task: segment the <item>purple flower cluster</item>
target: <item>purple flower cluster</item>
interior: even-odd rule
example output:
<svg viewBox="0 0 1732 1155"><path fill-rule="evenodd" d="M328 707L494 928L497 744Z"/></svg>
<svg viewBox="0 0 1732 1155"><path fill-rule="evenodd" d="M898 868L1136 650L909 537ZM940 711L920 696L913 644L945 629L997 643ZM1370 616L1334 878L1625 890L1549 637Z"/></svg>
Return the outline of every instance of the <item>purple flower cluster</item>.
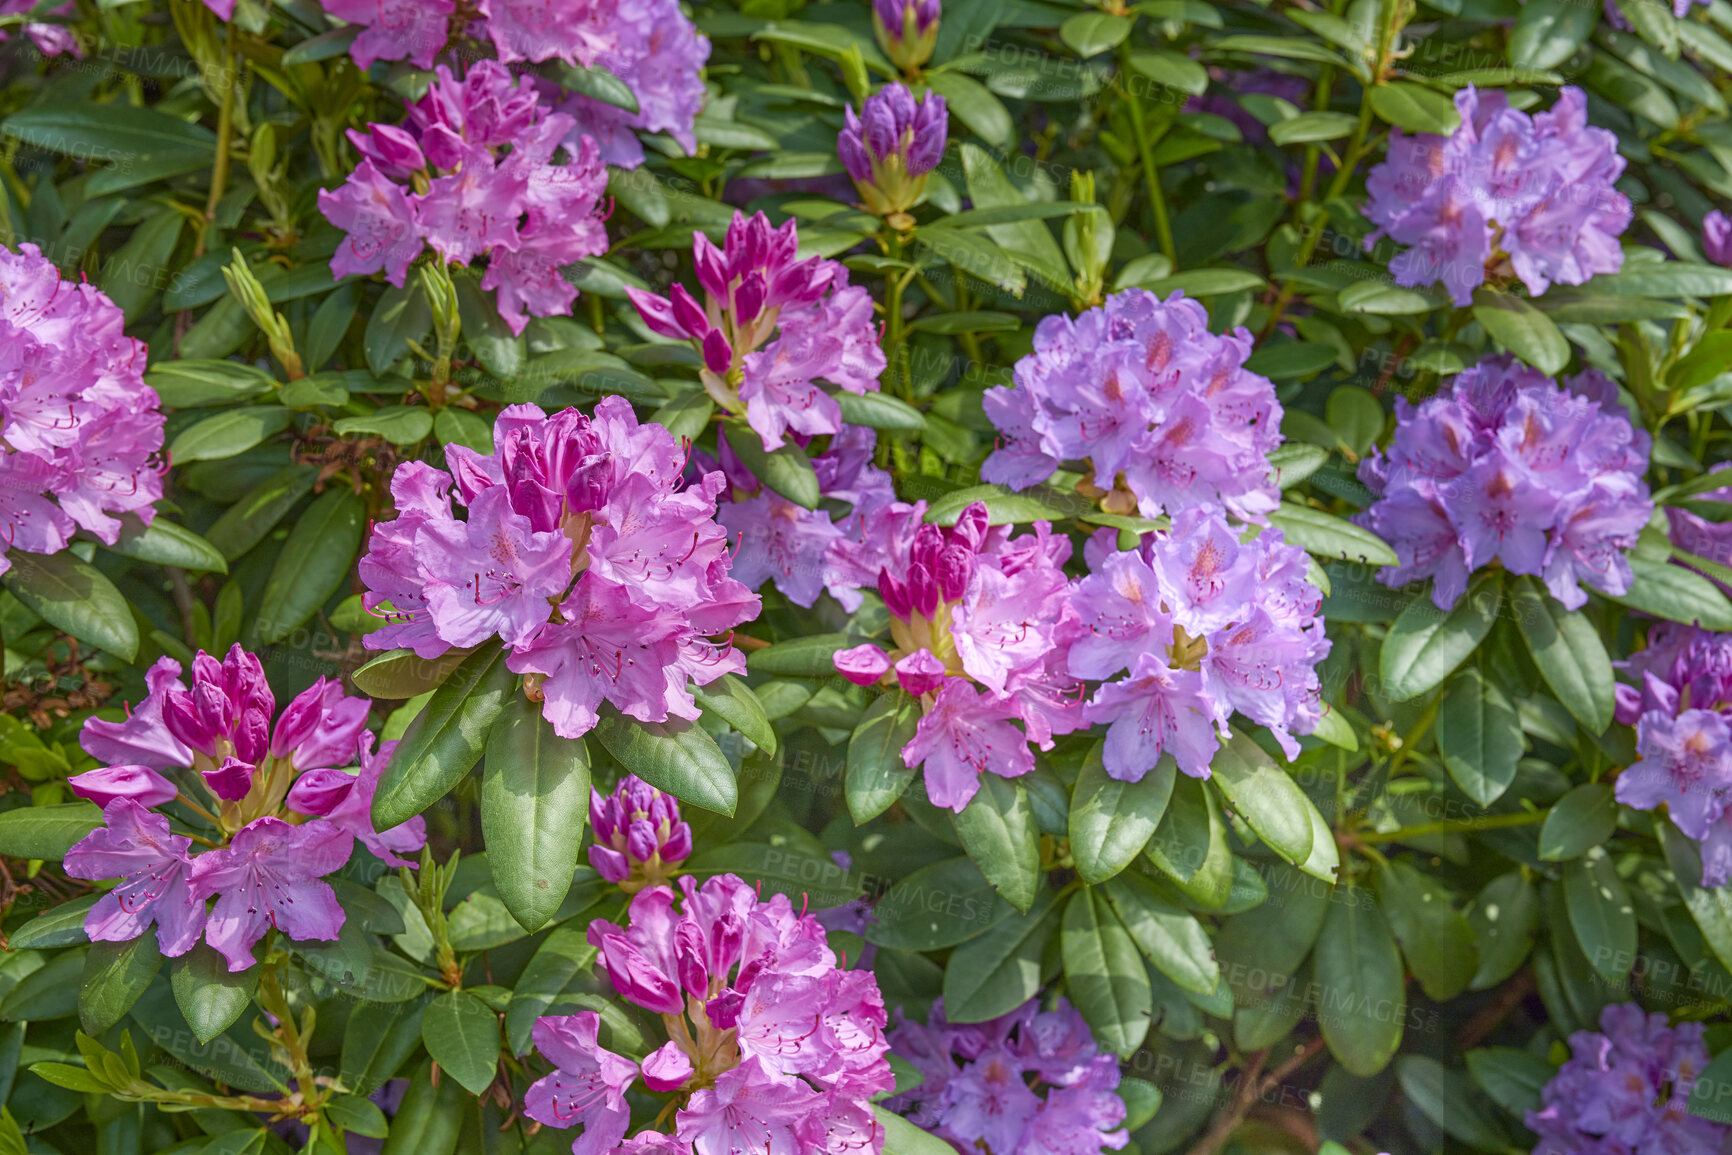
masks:
<svg viewBox="0 0 1732 1155"><path fill-rule="evenodd" d="M37 22L24 24L22 30L44 57L52 57L67 53L82 58L83 52L72 29L63 24ZM0 17L34 14L40 6L33 0L0 0ZM77 17L76 3L69 1L41 14L64 17ZM10 37L6 30L0 28L0 43L5 43Z"/></svg>
<svg viewBox="0 0 1732 1155"><path fill-rule="evenodd" d="M925 1077L913 1090L888 1100L885 1106L953 1144L959 1151L984 1155L1097 1155L1104 1148L1125 1148L1129 1135L1121 1127L1127 1108L1117 1092L1121 1074L1115 1055L1101 1054L1084 1018L1062 998L1047 1012L1034 999L1002 1017L979 1024L951 1024L945 1020L942 1001L935 1002L927 1025L907 1021L900 1015L889 1036L892 1052L911 1062Z"/></svg>
<svg viewBox="0 0 1732 1155"><path fill-rule="evenodd" d="M1164 301L1149 291L1134 289L1116 294L1074 320L1062 314L1043 318L1036 330L1033 351L1016 363L1013 387L994 387L985 393L985 410L1002 435L1000 447L988 457L980 474L985 481L1022 489L1046 480L1066 461L1086 461L1092 466L1093 490L1109 511L1154 517L1200 506L1221 506L1241 519L1260 520L1279 503L1267 456L1281 441L1282 410L1270 380L1243 368L1252 350L1252 335L1243 327L1224 337L1212 334L1202 305L1176 291Z"/></svg>
<svg viewBox="0 0 1732 1155"><path fill-rule="evenodd" d="M694 265L706 299L702 305L681 284L675 284L667 298L628 286L626 292L650 329L663 336L690 341L704 359L700 377L714 401L730 414L743 414L768 451L781 447L790 432L808 437L841 432L840 405L818 382L825 381L857 394L876 391L887 362L879 343L871 295L861 286L849 286L847 269L838 262L817 257L796 260L799 241L793 219L774 229L761 212L749 218L737 212L720 249L702 232L694 233Z"/></svg>
<svg viewBox="0 0 1732 1155"><path fill-rule="evenodd" d="M632 895L648 886L667 885L680 864L692 854L692 831L682 819L678 800L628 774L622 779L613 793L605 797L591 789L590 824L594 840L587 853L590 864L601 876Z"/></svg>
<svg viewBox="0 0 1732 1155"><path fill-rule="evenodd" d="M1067 651L1070 675L1102 683L1083 711L1086 724L1107 723L1103 765L1112 778L1137 782L1164 755L1172 756L1183 773L1206 779L1219 737L1228 737L1228 720L1234 712L1270 730L1291 760L1300 751L1292 733L1310 733L1322 716L1321 689L1315 668L1331 651L1320 610L1322 593L1306 579L1310 561L1303 550L1285 543L1279 530L1267 527L1247 542L1215 511L1196 509L1175 516L1170 530L1145 535L1136 550L1115 549L1116 530L1100 530L1084 550L1092 573L1076 583L1070 600L1083 629Z"/></svg>
<svg viewBox="0 0 1732 1155"><path fill-rule="evenodd" d="M1650 443L1646 432L1633 428L1610 380L1594 370L1565 381L1566 388L1508 356L1488 358L1455 378L1450 386L1416 407L1397 399L1397 427L1391 446L1361 461L1357 475L1379 498L1357 521L1390 543L1401 562L1378 577L1393 588L1431 576L1435 605L1447 611L1462 594L1470 573L1496 561L1513 574L1542 575L1553 596L1572 610L1587 601L1583 583L1614 595L1630 588L1631 571L1622 551L1631 548L1654 509L1644 477Z"/></svg>
<svg viewBox="0 0 1732 1155"><path fill-rule="evenodd" d="M761 485L723 440L720 466L728 479L732 499L721 502L717 518L738 543L732 576L756 590L769 580L792 603L809 609L826 589L850 613L862 604L859 587L876 582L877 572L863 573L849 544L860 539L869 520L896 501L891 475L872 465L877 436L872 430L849 425L832 438L827 449L811 458L823 498L846 504L848 512L837 520L824 510L806 510Z"/></svg>
<svg viewBox="0 0 1732 1155"><path fill-rule="evenodd" d="M1718 887L1732 877L1732 634L1716 634L1676 623L1662 622L1650 627L1646 646L1622 665L1634 682L1617 686L1617 720L1636 727L1639 760L1616 776L1615 794L1619 803L1650 811L1664 803L1675 826L1701 844L1705 887Z"/></svg>
<svg viewBox="0 0 1732 1155"><path fill-rule="evenodd" d="M458 81L443 64L423 98L408 106L411 130L375 123L366 134L351 130L349 138L364 158L339 190L319 192L320 212L348 235L331 260L333 276L384 272L389 283L402 287L409 266L427 243L447 262L465 266L483 254L489 258L482 288L498 290L499 313L515 332L522 332L529 316L568 315L578 290L561 275L561 268L608 248L599 203L608 178L593 141L576 135L572 117L545 111L531 79L515 80L502 64L484 59ZM551 163L563 142L569 154L565 164Z"/></svg>
<svg viewBox="0 0 1732 1155"><path fill-rule="evenodd" d="M599 1016L594 1012L539 1019L532 1034L537 1050L557 1068L528 1089L524 1111L530 1118L556 1128L584 1127L573 1147L575 1155L614 1151L692 1155L763 1152L773 1155L855 1155L880 1148L884 1135L870 1108L871 1097L892 1087L882 997L870 972L841 969L822 928L810 914L796 915L785 895L765 900L734 875L720 875L697 885L689 875L680 879L683 902L665 885L642 890L632 899L626 928L601 919L590 924L587 937L600 953L598 964L622 999L668 1022L670 1038L638 1064L599 1046ZM631 1121L623 1093L640 1079L651 1092L673 1096L673 1133L649 1129L622 1143Z"/></svg>
<svg viewBox="0 0 1732 1155"><path fill-rule="evenodd" d="M131 511L148 525L163 491L157 455L163 444L164 420L157 395L142 379L148 353L144 344L125 335L123 312L94 286L63 281L55 265L27 242L15 253L0 247L0 495L0 574L10 569L12 548L45 555L61 551L79 527L109 545L116 542L123 523L110 515Z"/></svg>
<svg viewBox="0 0 1732 1155"><path fill-rule="evenodd" d="M1702 229L1702 248L1707 259L1724 267L1732 267L1732 221L1718 210L1713 210L1705 216Z"/></svg>
<svg viewBox="0 0 1732 1155"><path fill-rule="evenodd" d="M859 540L843 549L860 572L875 572L877 588L891 616L892 652L871 642L834 654L835 669L858 685L893 684L921 699L925 712L902 756L907 767L924 766L926 787L932 804L960 812L977 791L982 772L1014 778L1035 768L1030 740L1050 750L1054 735L1073 731L1080 722L1074 679L1066 672L1065 652L1077 621L1063 567L1071 552L1070 539L1052 534L1047 522L1034 523L1033 532L1012 538L1009 526L989 527L986 506L973 503L950 529L924 523L925 505L894 503L870 518Z"/></svg>
<svg viewBox="0 0 1732 1155"><path fill-rule="evenodd" d="M1383 234L1408 247L1389 264L1396 283L1407 287L1443 283L1457 306L1466 306L1491 269L1496 276L1513 272L1536 297L1555 284L1580 285L1599 273L1617 272L1623 261L1617 238L1632 221L1631 204L1614 186L1625 166L1614 133L1586 124L1586 99L1580 88L1564 87L1551 110L1532 116L1510 108L1502 91L1481 92L1469 85L1454 96L1462 124L1448 137L1392 131L1387 158L1369 173L1367 215L1379 228L1365 240L1368 250Z"/></svg>
<svg viewBox="0 0 1732 1155"><path fill-rule="evenodd" d="M701 74L710 52L710 43L681 11L677 0L615 0L597 6L611 21L605 46L596 53L593 64L606 69L632 89L639 109L634 113L577 93L557 103L558 110L575 118L577 132L594 137L605 163L636 169L645 157L637 132L667 132L690 154L695 152L694 120L707 95Z"/></svg>
<svg viewBox="0 0 1732 1155"><path fill-rule="evenodd" d="M1601 1012L1600 1031L1579 1031L1570 1036L1572 1054L1542 1091L1542 1109L1526 1113L1526 1126L1540 1137L1533 1155L1715 1155L1724 1149L1728 1127L1688 1113L1687 1101L1709 1058L1702 1023L1685 1022L1671 1028L1664 1013L1646 1013L1637 1003L1609 1005Z"/></svg>
<svg viewBox="0 0 1732 1155"><path fill-rule="evenodd" d="M890 60L905 71L916 70L929 59L936 45L941 12L941 0L873 0L872 11L874 29L877 42Z"/></svg>
<svg viewBox="0 0 1732 1155"><path fill-rule="evenodd" d="M367 609L385 615L389 624L366 635L369 648L410 647L423 658L497 639L509 649L508 663L561 737L580 737L596 724L603 701L644 722L700 716L687 681L706 684L725 673L745 670L740 655L709 639L755 616L759 599L730 575L726 533L714 520L717 497L726 482L719 471L683 488L684 451L660 425L641 425L625 399L607 396L589 417L572 408L550 417L533 404L507 407L495 420L495 454L483 455L453 443L446 448L449 472L416 461L399 467L391 482L398 517L376 525L360 568Z"/></svg>
<svg viewBox="0 0 1732 1155"><path fill-rule="evenodd" d="M410 865L397 855L425 845L424 821L418 817L389 831L375 831L369 818L372 797L395 742L374 751L366 700L347 696L322 677L275 716L275 701L258 659L235 646L222 661L201 652L194 660L190 687L180 680L181 665L165 656L151 668L148 699L123 722L86 721L81 740L87 752L112 764L69 779L73 792L103 807L104 824L71 848L63 861L67 875L94 881L119 880L88 912L84 926L91 941L130 941L154 926L164 955L182 956L202 937L238 972L254 965L253 947L272 927L295 939L336 940L346 917L325 877L344 867L357 840L389 866ZM194 856L192 838L173 833L168 816L153 809L175 801L213 821L216 845ZM199 786L205 802L195 804L165 772Z"/></svg>
<svg viewBox="0 0 1732 1155"><path fill-rule="evenodd" d="M851 105L845 111L845 127L838 139L839 156L868 209L880 216L905 213L923 196L927 175L941 162L947 140L948 118L945 98L929 90L917 105L909 89L898 83L891 83L866 100L858 117Z"/></svg>
<svg viewBox="0 0 1732 1155"><path fill-rule="evenodd" d="M1682 506L1668 505L1664 509L1668 523L1669 539L1678 549L1722 565L1732 565L1732 523L1710 520ZM1698 501L1732 503L1732 485L1705 491L1694 496ZM1732 462L1717 462L1707 472L1714 473L1732 469ZM1718 583L1726 590L1725 583Z"/></svg>

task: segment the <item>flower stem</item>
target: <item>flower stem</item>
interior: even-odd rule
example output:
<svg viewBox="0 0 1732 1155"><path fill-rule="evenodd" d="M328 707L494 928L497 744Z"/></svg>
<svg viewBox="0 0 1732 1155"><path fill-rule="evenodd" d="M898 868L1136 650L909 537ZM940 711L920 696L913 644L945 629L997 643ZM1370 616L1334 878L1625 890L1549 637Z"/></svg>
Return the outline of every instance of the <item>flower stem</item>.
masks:
<svg viewBox="0 0 1732 1155"><path fill-rule="evenodd" d="M234 24L226 24L224 52L225 72L225 83L219 115L215 156L212 171L211 186L194 254L199 257L206 251L210 230L214 224L217 209L226 190L233 133L235 91L239 83L234 51Z"/></svg>
<svg viewBox="0 0 1732 1155"><path fill-rule="evenodd" d="M1541 823L1549 816L1550 809L1515 813L1486 815L1462 819L1446 820L1400 828L1392 831L1364 831L1353 834L1354 840L1360 843L1386 843L1433 835L1459 833L1472 833L1485 830L1526 826Z"/></svg>
<svg viewBox="0 0 1732 1155"><path fill-rule="evenodd" d="M1157 238L1162 253L1176 263L1176 250L1170 221L1158 171L1153 158L1153 143L1148 134L1140 98L1124 86L1122 79L1128 67L1129 43L1128 38L1121 53L1120 87L1126 101L1155 219Z"/></svg>

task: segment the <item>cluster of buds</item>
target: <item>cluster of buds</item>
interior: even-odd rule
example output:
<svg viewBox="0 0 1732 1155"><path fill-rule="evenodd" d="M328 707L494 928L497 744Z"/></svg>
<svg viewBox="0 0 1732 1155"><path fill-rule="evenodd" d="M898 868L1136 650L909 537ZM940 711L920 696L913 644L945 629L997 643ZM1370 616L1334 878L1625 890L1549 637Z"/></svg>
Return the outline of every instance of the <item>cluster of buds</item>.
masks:
<svg viewBox="0 0 1732 1155"><path fill-rule="evenodd" d="M679 802L630 774L620 780L614 792L606 797L591 789L590 820L595 843L588 850L589 863L600 875L630 895L649 887L667 885L678 872L678 865L692 854L692 833L689 825L682 820Z"/></svg>
<svg viewBox="0 0 1732 1155"><path fill-rule="evenodd" d="M873 0L873 22L878 44L893 63L905 72L915 72L932 56L937 39L941 6L940 0Z"/></svg>
<svg viewBox="0 0 1732 1155"><path fill-rule="evenodd" d="M908 212L924 195L927 175L940 164L947 141L947 109L944 97L928 91L917 104L908 87L891 83L866 100L858 117L851 106L845 111L845 127L838 140L839 154L868 211L885 218L895 228L906 232L915 223Z"/></svg>

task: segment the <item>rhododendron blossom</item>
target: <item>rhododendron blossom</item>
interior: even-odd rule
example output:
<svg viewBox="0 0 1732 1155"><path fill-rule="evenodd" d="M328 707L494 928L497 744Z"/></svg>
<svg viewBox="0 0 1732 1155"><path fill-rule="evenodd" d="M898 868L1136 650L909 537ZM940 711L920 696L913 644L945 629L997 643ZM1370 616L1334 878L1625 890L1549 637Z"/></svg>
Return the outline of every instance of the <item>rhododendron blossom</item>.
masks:
<svg viewBox="0 0 1732 1155"><path fill-rule="evenodd" d="M603 701L644 722L699 716L687 682L707 684L725 673L745 671L741 656L712 639L755 615L759 599L730 576L726 532L714 521L717 497L726 482L718 471L687 488L682 482L686 454L659 425L640 425L626 400L610 396L597 403L593 418L571 408L550 417L533 404L507 407L495 422L495 453L486 456L455 444L446 447L448 473L419 462L399 467L391 483L398 516L375 526L360 568L367 609L386 615L388 624L365 637L369 648L410 647L423 658L496 640L509 650L507 661L561 737L579 737L595 726Z"/></svg>
<svg viewBox="0 0 1732 1155"><path fill-rule="evenodd" d="M599 1045L596 1013L542 1017L534 1030L535 1047L556 1069L528 1088L525 1114L549 1127L583 1127L572 1148L577 1155L617 1149L631 1122L622 1094L640 1079L649 1091L672 1096L668 1110L622 1149L720 1155L751 1151L805 1155L839 1155L878 1149L883 1139L869 1100L895 1085L886 1054L886 1015L876 981L869 972L842 969L821 925L809 914L796 914L783 894L765 900L735 875L718 875L701 884L682 876L679 897L666 885L640 890L632 900L626 927L600 919L588 924L588 941L600 952L597 964L621 999L661 1017L669 1037L637 1064Z"/></svg>
<svg viewBox="0 0 1732 1155"><path fill-rule="evenodd" d="M905 213L923 198L927 176L942 160L948 134L947 107L943 97L929 90L917 104L911 92L901 84L889 84L867 99L859 116L850 105L845 111L845 127L838 140L838 153L869 211L889 217L899 227L912 227L912 220Z"/></svg>
<svg viewBox="0 0 1732 1155"><path fill-rule="evenodd" d="M650 329L666 337L690 341L704 359L700 377L708 393L728 414L743 415L767 451L781 447L790 434L809 437L841 432L841 407L820 381L860 394L876 390L887 362L879 343L871 295L862 287L849 285L845 266L816 256L797 261L798 235L792 218L774 230L761 212L750 218L736 212L720 249L702 232L694 233L694 262L706 299L701 305L680 283L665 298L630 286L625 290Z"/></svg>
<svg viewBox="0 0 1732 1155"><path fill-rule="evenodd" d="M898 1011L898 1023L890 1033L891 1051L912 1063L925 1078L915 1089L887 1100L884 1105L963 1150L988 1155L1072 1155L1122 1149L1129 1140L1121 1126L1127 1111L1118 1093L1120 1071L1116 1056L1100 1051L1083 1017L1062 997L1047 1011L1035 999L1000 1017L983 1023L951 1024L946 1019L942 1000L935 1001L927 1024L905 1020Z"/></svg>
<svg viewBox="0 0 1732 1155"><path fill-rule="evenodd" d="M12 568L11 550L50 555L64 549L79 528L112 546L123 528L116 514L132 513L148 525L163 491L157 456L162 447L164 422L156 392L142 380L148 351L143 343L125 336L123 312L93 286L63 281L56 266L27 242L16 253L0 247L0 497L0 574Z"/></svg>
<svg viewBox="0 0 1732 1155"><path fill-rule="evenodd" d="M648 886L666 885L692 851L692 828L682 820L679 801L629 774L623 777L614 792L606 797L592 789L589 812L594 841L587 851L590 864L601 876L633 894Z"/></svg>
<svg viewBox="0 0 1732 1155"><path fill-rule="evenodd" d="M1484 360L1416 407L1397 397L1397 426L1391 446L1362 460L1357 474L1379 499L1356 519L1392 545L1400 564L1379 573L1379 580L1395 588L1430 576L1434 603L1447 611L1461 597L1470 573L1496 562L1512 573L1542 576L1552 595L1572 610L1587 602L1582 583L1614 595L1628 592L1632 578L1625 554L1654 510L1643 475L1651 441L1646 433L1633 428L1611 382L1594 370L1567 380L1563 389L1540 372L1501 355Z"/></svg>
<svg viewBox="0 0 1732 1155"><path fill-rule="evenodd" d="M545 111L531 79L515 79L498 61L478 61L460 81L442 64L422 100L409 105L411 131L376 124L365 134L350 130L351 141L364 158L339 190L319 192L319 206L326 218L348 235L331 260L333 276L383 272L390 283L402 287L410 264L427 244L447 262L466 265L485 255L489 262L480 287L498 290L499 315L519 334L531 316L569 315L578 291L559 270L608 248L599 202L608 178L593 141L575 134L571 117ZM551 163L562 145L569 156L563 164Z"/></svg>
<svg viewBox="0 0 1732 1155"><path fill-rule="evenodd" d="M1066 672L1065 653L1077 622L1062 567L1072 551L1069 539L1053 535L1047 522L1035 522L1032 532L1013 537L1009 526L989 527L987 507L977 502L964 509L951 529L925 523L926 505L896 503L880 511L865 527L860 541L844 548L862 571L875 566L877 587L891 616L891 651L869 642L834 654L835 668L856 684L897 686L921 700L925 712L902 756L907 767L924 766L928 794L935 805L961 811L977 791L983 771L1014 778L1035 768L1030 740L1049 750L1054 735L1069 732L1080 723L1074 678Z"/></svg>
<svg viewBox="0 0 1732 1155"><path fill-rule="evenodd" d="M343 868L358 840L389 865L408 865L392 852L417 850L425 844L425 821L418 817L388 831L375 831L368 815L372 794L393 741L372 756L373 736L364 729L369 704L320 677L278 713L260 661L236 645L221 661L200 651L192 665L190 687L174 658L159 658L148 680L150 697L121 722L87 720L81 742L96 758L136 758L69 778L71 791L103 807L104 824L70 849L64 861L68 875L93 881L120 880L86 915L85 928L92 941L129 941L154 924L163 954L185 954L201 936L225 957L232 972L254 965L253 947L272 927L295 939L335 940L346 917L325 877ZM210 824L196 839L171 832L168 816L155 809L176 804ZM345 771L359 760L359 778Z"/></svg>
<svg viewBox="0 0 1732 1155"><path fill-rule="evenodd" d="M1585 95L1579 88L1564 86L1551 110L1532 115L1510 108L1503 92L1467 86L1454 95L1461 124L1449 137L1391 131L1388 159L1373 168L1366 181L1370 199L1364 212L1379 228L1365 240L1368 248L1384 235L1408 247L1389 264L1397 284L1415 287L1443 283L1457 307L1471 304L1473 291L1491 277L1518 278L1535 297L1554 284L1580 285L1597 274L1619 271L1624 257L1617 239L1632 221L1630 200L1614 186L1626 166L1613 133L1587 124Z"/></svg>
<svg viewBox="0 0 1732 1155"><path fill-rule="evenodd" d="M1135 550L1116 550L1114 530L1100 530L1086 551L1092 573L1076 583L1070 599L1082 629L1068 651L1068 671L1077 678L1103 682L1083 709L1086 723L1105 723L1104 768L1114 778L1137 782L1164 755L1173 757L1184 774L1206 778L1219 739L1229 736L1228 721L1235 712L1270 731L1291 759L1300 749L1292 735L1311 732L1322 716L1321 691L1315 668L1332 648L1319 615L1322 593L1307 580L1309 557L1271 527L1246 540L1216 512L1192 509L1175 518L1169 531L1147 534Z"/></svg>
<svg viewBox="0 0 1732 1155"><path fill-rule="evenodd" d="M1047 480L1065 461L1087 462L1093 473L1077 488L1102 502L1108 512L1153 517L1197 506L1221 506L1242 519L1259 520L1279 504L1267 454L1281 443L1281 409L1270 380L1243 368L1252 348L1252 334L1242 328L1222 337L1211 333L1203 306L1176 291L1165 300L1145 290L1132 288L1075 317L1047 316L1036 329L1033 352L1017 361L1013 387L996 386L985 393L985 411L1002 436L999 446L982 467L982 479L1020 490Z"/></svg>

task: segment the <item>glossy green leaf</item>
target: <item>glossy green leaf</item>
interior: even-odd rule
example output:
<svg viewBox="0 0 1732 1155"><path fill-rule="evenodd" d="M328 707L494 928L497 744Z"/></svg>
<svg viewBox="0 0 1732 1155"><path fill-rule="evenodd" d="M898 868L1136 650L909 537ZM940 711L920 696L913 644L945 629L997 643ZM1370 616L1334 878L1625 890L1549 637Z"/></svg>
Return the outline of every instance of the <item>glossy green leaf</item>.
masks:
<svg viewBox="0 0 1732 1155"><path fill-rule="evenodd" d="M1069 812L1069 837L1078 872L1086 883L1099 883L1121 872L1140 854L1158 827L1172 791L1176 765L1170 757L1164 757L1137 782L1123 782L1108 776L1101 757L1101 746L1097 743L1085 762L1074 789Z"/></svg>
<svg viewBox="0 0 1732 1155"><path fill-rule="evenodd" d="M1017 910L1029 911L1041 886L1039 836L1032 807L1026 789L1018 783L995 774L981 774L976 794L954 818L955 828L963 846L984 875Z"/></svg>
<svg viewBox="0 0 1732 1155"><path fill-rule="evenodd" d="M1147 975L1131 937L1108 904L1089 887L1072 894L1062 918L1061 943L1066 988L1075 1007L1083 1015L1100 1047L1128 1059L1140 1047L1148 1032L1152 1011L1152 996Z"/></svg>
<svg viewBox="0 0 1732 1155"><path fill-rule="evenodd" d="M714 739L698 726L676 718L664 723L646 723L616 715L604 715L594 730L597 739L622 766L651 785L690 804L723 814L733 814L739 796L735 770Z"/></svg>
<svg viewBox="0 0 1732 1155"><path fill-rule="evenodd" d="M390 830L425 810L457 784L480 759L489 731L517 686L517 676L507 669L502 650L489 646L468 657L435 691L393 752L379 783L370 813L376 830Z"/></svg>
<svg viewBox="0 0 1732 1155"><path fill-rule="evenodd" d="M1611 724L1614 705L1614 679L1610 659L1593 624L1579 612L1566 610L1534 578L1517 578L1512 589L1512 606L1521 633L1537 668L1559 702L1592 733L1601 733Z"/></svg>
<svg viewBox="0 0 1732 1155"><path fill-rule="evenodd" d="M69 550L47 556L14 549L6 555L11 567L0 580L14 597L43 620L84 643L110 652L130 662L138 649L138 630L126 598L107 576Z"/></svg>
<svg viewBox="0 0 1732 1155"><path fill-rule="evenodd" d="M518 695L511 698L490 729L485 746L480 813L483 836L494 883L501 900L523 928L533 933L546 925L565 900L578 860L588 813L591 768L583 738L561 739L541 714L541 706Z"/></svg>
<svg viewBox="0 0 1732 1155"><path fill-rule="evenodd" d="M360 496L345 487L334 487L316 499L297 521L284 544L261 595L256 624L259 640L267 644L282 640L306 623L348 578L366 530L366 507Z"/></svg>
<svg viewBox="0 0 1732 1155"><path fill-rule="evenodd" d="M864 823L888 810L903 794L919 771L903 762L903 751L913 737L921 715L920 701L898 689L880 694L868 707L848 742L844 788L849 813L856 824Z"/></svg>
<svg viewBox="0 0 1732 1155"><path fill-rule="evenodd" d="M1449 611L1440 611L1424 593L1410 602L1391 626L1382 644L1379 661L1383 695L1398 702L1422 695L1443 682L1483 641L1497 618L1502 599L1500 574L1492 573L1477 578Z"/></svg>

